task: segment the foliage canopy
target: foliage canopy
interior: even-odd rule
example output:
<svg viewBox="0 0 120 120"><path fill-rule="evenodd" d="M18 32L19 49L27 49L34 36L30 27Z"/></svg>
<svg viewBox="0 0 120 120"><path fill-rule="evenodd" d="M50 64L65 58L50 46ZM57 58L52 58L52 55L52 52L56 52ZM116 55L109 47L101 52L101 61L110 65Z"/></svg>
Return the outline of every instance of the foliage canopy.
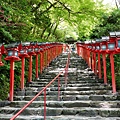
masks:
<svg viewBox="0 0 120 120"><path fill-rule="evenodd" d="M120 28L120 11L119 9L115 9L111 10L107 8L102 4L102 0L2 0L0 3L0 43L4 43L7 44L16 41L36 41L40 42L53 41L58 41L63 42L67 38L72 37L76 39L81 40L100 38L104 35L108 35L109 30L110 31L118 31ZM1 74L0 83L0 99L6 99L8 95L9 87L9 66L8 62L4 61L5 65L2 67L0 67ZM20 81L20 63L18 62L15 66L15 88L19 87ZM119 55L118 57L116 54L115 58L115 62L116 66L120 65L120 63L118 60ZM119 66L114 69L118 72L116 72L117 77L119 77L119 70L120 72ZM110 76L110 72L108 69L107 73L108 71L109 78ZM109 68L110 64L106 66ZM26 71L28 71L28 68L26 67ZM32 72L35 72L34 68ZM27 76L25 73L25 77L27 78ZM28 65L28 61L26 60L26 61Z"/></svg>
<svg viewBox="0 0 120 120"><path fill-rule="evenodd" d="M24 41L36 40L41 41L57 41L64 41L65 38L70 36L71 37L77 38L77 37L81 38L90 35L91 31L98 22L105 9L101 3L97 1L98 2L94 2L94 0L42 0L15 0L17 1L11 0L3 0L0 4L0 30L1 42L9 43L11 41L17 41L15 40Z"/></svg>

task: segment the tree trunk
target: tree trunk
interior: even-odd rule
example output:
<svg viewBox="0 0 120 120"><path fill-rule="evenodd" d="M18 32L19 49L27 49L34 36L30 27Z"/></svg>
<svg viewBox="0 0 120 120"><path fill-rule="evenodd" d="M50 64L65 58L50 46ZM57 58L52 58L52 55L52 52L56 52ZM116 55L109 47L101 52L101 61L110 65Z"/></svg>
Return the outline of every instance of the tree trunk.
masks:
<svg viewBox="0 0 120 120"><path fill-rule="evenodd" d="M54 24L55 23L51 24L49 31L49 33L47 37L45 38L48 39L52 32L52 28Z"/></svg>
<svg viewBox="0 0 120 120"><path fill-rule="evenodd" d="M48 24L48 26L43 29L41 36L42 39L44 35L44 34L48 27L49 28L51 24L52 23Z"/></svg>

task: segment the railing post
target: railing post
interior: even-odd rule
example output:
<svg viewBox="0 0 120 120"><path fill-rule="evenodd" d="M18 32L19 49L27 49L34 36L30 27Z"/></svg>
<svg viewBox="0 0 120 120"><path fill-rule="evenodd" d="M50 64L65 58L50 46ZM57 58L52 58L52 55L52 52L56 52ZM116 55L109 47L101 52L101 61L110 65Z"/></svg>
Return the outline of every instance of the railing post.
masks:
<svg viewBox="0 0 120 120"><path fill-rule="evenodd" d="M97 71L96 62L96 53L94 51L94 71L95 75L97 75Z"/></svg>
<svg viewBox="0 0 120 120"><path fill-rule="evenodd" d="M3 44L0 44L0 66L3 66L4 64L2 61L2 54L6 53L6 52L5 48Z"/></svg>
<svg viewBox="0 0 120 120"><path fill-rule="evenodd" d="M38 54L36 54L36 79L38 79Z"/></svg>
<svg viewBox="0 0 120 120"><path fill-rule="evenodd" d="M51 50L50 46L48 46L48 50L47 59L47 66L49 66L50 62L50 48Z"/></svg>
<svg viewBox="0 0 120 120"><path fill-rule="evenodd" d="M92 52L90 52L90 68L92 71Z"/></svg>
<svg viewBox="0 0 120 120"><path fill-rule="evenodd" d="M101 64L100 57L100 53L98 53L98 67L99 75L99 79L103 78L102 77L101 72Z"/></svg>
<svg viewBox="0 0 120 120"><path fill-rule="evenodd" d="M60 99L60 77L58 77L58 102Z"/></svg>
<svg viewBox="0 0 120 120"><path fill-rule="evenodd" d="M25 89L24 88L24 72L25 62L25 58L23 57L21 58L22 62L21 64L22 64L21 68L22 66L21 71L21 82L20 87L21 85L21 90Z"/></svg>
<svg viewBox="0 0 120 120"><path fill-rule="evenodd" d="M106 69L106 53L104 53L102 54L103 58L103 63L104 75L104 84L107 84L107 80Z"/></svg>
<svg viewBox="0 0 120 120"><path fill-rule="evenodd" d="M91 51L87 50L87 56L88 54L87 61L89 68L90 66L90 52Z"/></svg>
<svg viewBox="0 0 120 120"><path fill-rule="evenodd" d="M44 90L44 120L46 120L46 87Z"/></svg>
<svg viewBox="0 0 120 120"><path fill-rule="evenodd" d="M65 88L67 84L67 68L65 68Z"/></svg>
<svg viewBox="0 0 120 120"><path fill-rule="evenodd" d="M12 59L10 62L10 95L9 100L12 101L13 101L14 91L14 61Z"/></svg>
<svg viewBox="0 0 120 120"><path fill-rule="evenodd" d="M28 78L28 82L31 82L32 80L32 55L30 55L29 60L29 73Z"/></svg>
<svg viewBox="0 0 120 120"><path fill-rule="evenodd" d="M3 66L4 65L2 61L2 57L1 50L0 51L0 66Z"/></svg>
<svg viewBox="0 0 120 120"><path fill-rule="evenodd" d="M110 55L111 70L112 78L112 89L113 93L116 93L116 87L115 76L114 63L114 57L112 52Z"/></svg>
<svg viewBox="0 0 120 120"><path fill-rule="evenodd" d="M92 51L92 69L94 72L94 53Z"/></svg>
<svg viewBox="0 0 120 120"><path fill-rule="evenodd" d="M40 57L40 72L42 75L43 65L43 52L41 50Z"/></svg>

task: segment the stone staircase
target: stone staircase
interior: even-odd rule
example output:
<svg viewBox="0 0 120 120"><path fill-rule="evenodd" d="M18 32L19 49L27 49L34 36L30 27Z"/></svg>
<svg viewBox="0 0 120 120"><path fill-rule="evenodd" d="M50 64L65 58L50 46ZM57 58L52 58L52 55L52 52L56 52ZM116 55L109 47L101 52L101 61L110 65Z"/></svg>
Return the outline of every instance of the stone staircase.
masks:
<svg viewBox="0 0 120 120"><path fill-rule="evenodd" d="M111 87L112 86L108 85L107 86L103 84L103 80L98 79L87 65L85 61L80 57L78 57L75 53L71 53L69 69L67 86L65 86L65 84L64 75L61 75L60 78L61 87L60 90L60 99L58 102L58 82L57 80L48 88L46 93L47 95L47 99L46 103L47 107L47 115L46 119L49 120L120 120L120 95L112 94ZM40 75L40 79L34 81L25 88L25 91L19 91L15 93L14 102L12 102L3 107L0 107L0 120L8 120L24 106L30 100L47 84L58 74L58 72L64 68L67 60L67 55L68 54L64 53L63 54L53 61L52 62L48 68L44 70L44 74ZM44 120L44 96L43 94L40 96L27 108L15 119L17 120Z"/></svg>

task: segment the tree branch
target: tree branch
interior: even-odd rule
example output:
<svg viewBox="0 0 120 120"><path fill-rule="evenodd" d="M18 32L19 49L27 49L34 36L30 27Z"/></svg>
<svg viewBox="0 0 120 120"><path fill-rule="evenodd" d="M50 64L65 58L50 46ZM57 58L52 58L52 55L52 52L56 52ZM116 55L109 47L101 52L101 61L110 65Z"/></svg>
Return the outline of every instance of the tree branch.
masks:
<svg viewBox="0 0 120 120"><path fill-rule="evenodd" d="M41 15L48 11L58 3L56 2L52 4L51 2L51 4L47 9L40 13L40 15ZM50 2L49 1L49 3L50 3Z"/></svg>
<svg viewBox="0 0 120 120"><path fill-rule="evenodd" d="M44 34L48 27L49 28L51 24L50 22L48 25L48 26L45 27L42 32L41 37L42 39L44 35Z"/></svg>
<svg viewBox="0 0 120 120"><path fill-rule="evenodd" d="M65 8L63 9L66 9L68 11L69 15L69 18L72 11L70 8L69 8L63 3L58 0L54 0L56 1L61 5Z"/></svg>

